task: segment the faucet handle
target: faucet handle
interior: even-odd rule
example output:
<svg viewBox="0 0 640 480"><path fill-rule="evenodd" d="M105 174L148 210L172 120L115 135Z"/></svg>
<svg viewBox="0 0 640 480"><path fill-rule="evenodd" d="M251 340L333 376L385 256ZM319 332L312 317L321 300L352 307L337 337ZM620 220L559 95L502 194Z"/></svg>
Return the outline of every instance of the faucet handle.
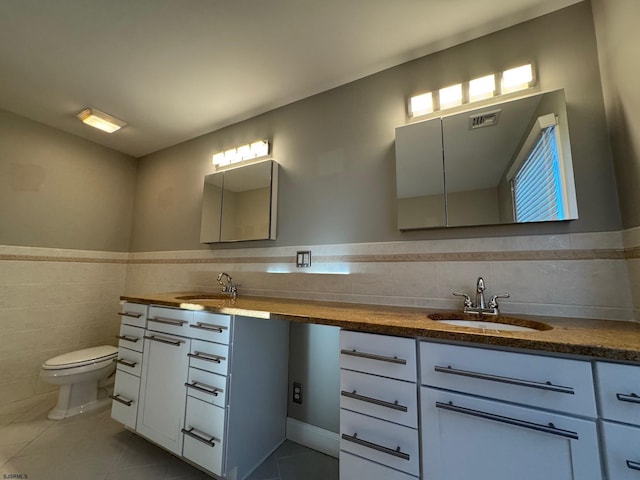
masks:
<svg viewBox="0 0 640 480"><path fill-rule="evenodd" d="M459 296L464 297L464 306L467 307L472 307L472 301L469 295L468 295L464 293L453 291L455 292L452 292L454 296Z"/></svg>
<svg viewBox="0 0 640 480"><path fill-rule="evenodd" d="M497 299L500 298L509 298L511 294L505 293L503 294L496 294L492 296L488 304L489 308L495 308L498 306Z"/></svg>

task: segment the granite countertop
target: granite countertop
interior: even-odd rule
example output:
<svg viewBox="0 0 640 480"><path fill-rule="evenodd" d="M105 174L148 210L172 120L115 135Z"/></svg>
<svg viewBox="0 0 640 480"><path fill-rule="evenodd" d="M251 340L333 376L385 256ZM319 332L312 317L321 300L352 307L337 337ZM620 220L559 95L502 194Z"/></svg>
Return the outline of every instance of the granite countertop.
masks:
<svg viewBox="0 0 640 480"><path fill-rule="evenodd" d="M640 362L640 322L613 321L559 317L546 317L515 314L516 323L526 326L541 323L552 328L546 330L530 331L501 331L448 325L428 318L429 314L445 314L442 310L418 308L259 297L241 296L234 300L220 295L197 292L173 292L135 296L129 295L121 296L121 300L132 302L184 308L201 309L211 312L334 326L352 330L392 335L467 342L500 347L520 348L555 353L576 355L620 361ZM211 295L211 299L201 300L204 295ZM486 321L496 321L496 318L487 317Z"/></svg>

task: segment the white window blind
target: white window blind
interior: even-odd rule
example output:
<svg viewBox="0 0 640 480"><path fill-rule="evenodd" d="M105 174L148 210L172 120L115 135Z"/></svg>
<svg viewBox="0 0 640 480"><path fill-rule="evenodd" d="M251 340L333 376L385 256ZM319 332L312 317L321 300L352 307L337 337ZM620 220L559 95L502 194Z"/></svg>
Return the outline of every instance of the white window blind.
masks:
<svg viewBox="0 0 640 480"><path fill-rule="evenodd" d="M566 219L562 185L562 175L556 130L556 126L551 126L544 129L539 139L526 159L512 180L512 188L514 203L515 222L548 221Z"/></svg>

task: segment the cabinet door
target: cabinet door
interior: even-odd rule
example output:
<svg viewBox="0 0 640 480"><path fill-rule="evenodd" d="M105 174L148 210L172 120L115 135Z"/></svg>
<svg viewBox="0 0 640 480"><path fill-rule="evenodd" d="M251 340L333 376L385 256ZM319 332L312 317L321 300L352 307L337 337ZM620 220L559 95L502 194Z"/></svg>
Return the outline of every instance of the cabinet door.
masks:
<svg viewBox="0 0 640 480"><path fill-rule="evenodd" d="M609 480L636 480L640 478L640 428L632 426L619 424L611 422L602 422L602 430L604 441L604 450L606 462L606 468Z"/></svg>
<svg viewBox="0 0 640 480"><path fill-rule="evenodd" d="M579 419L490 400L422 387L422 437L424 478L431 480L467 480L472 478L498 480L602 480L596 425L594 421Z"/></svg>
<svg viewBox="0 0 640 480"><path fill-rule="evenodd" d="M140 378L122 371L117 371L115 381L111 415L113 419L123 424L132 429L136 429L136 423L140 382Z"/></svg>
<svg viewBox="0 0 640 480"><path fill-rule="evenodd" d="M184 385L188 370L188 356L191 340L152 332L145 334L143 364L137 430L141 434L163 447L177 454L181 454L183 437L181 432L184 422L186 390Z"/></svg>
<svg viewBox="0 0 640 480"><path fill-rule="evenodd" d="M339 463L340 473L340 480L416 480L416 477L411 476L402 472L348 453L341 450Z"/></svg>

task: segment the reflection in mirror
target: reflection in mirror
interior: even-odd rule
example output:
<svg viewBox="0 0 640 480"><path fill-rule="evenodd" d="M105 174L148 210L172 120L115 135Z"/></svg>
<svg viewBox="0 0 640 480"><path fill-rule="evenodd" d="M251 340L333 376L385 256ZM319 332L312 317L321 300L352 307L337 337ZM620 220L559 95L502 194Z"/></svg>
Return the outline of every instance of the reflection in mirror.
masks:
<svg viewBox="0 0 640 480"><path fill-rule="evenodd" d="M552 92L528 97L477 110L451 115L442 119L448 226L455 226L566 220L577 218L577 212L564 90Z"/></svg>
<svg viewBox="0 0 640 480"><path fill-rule="evenodd" d="M441 118L435 118L430 120L401 127L396 129L396 174L397 196L397 223L399 229L415 229L442 226L446 226L442 146Z"/></svg>
<svg viewBox="0 0 640 480"><path fill-rule="evenodd" d="M277 165L273 160L238 167L206 176L203 198L201 233L201 242L206 243L275 239L276 229Z"/></svg>
<svg viewBox="0 0 640 480"><path fill-rule="evenodd" d="M425 228L437 226L463 226L570 220L578 218L564 90L558 90L400 127L396 129L396 167L399 229ZM434 218L435 211L442 215L439 222L424 220ZM431 199L443 198L434 210ZM439 189L435 186L439 181L444 183L444 196L441 183Z"/></svg>

